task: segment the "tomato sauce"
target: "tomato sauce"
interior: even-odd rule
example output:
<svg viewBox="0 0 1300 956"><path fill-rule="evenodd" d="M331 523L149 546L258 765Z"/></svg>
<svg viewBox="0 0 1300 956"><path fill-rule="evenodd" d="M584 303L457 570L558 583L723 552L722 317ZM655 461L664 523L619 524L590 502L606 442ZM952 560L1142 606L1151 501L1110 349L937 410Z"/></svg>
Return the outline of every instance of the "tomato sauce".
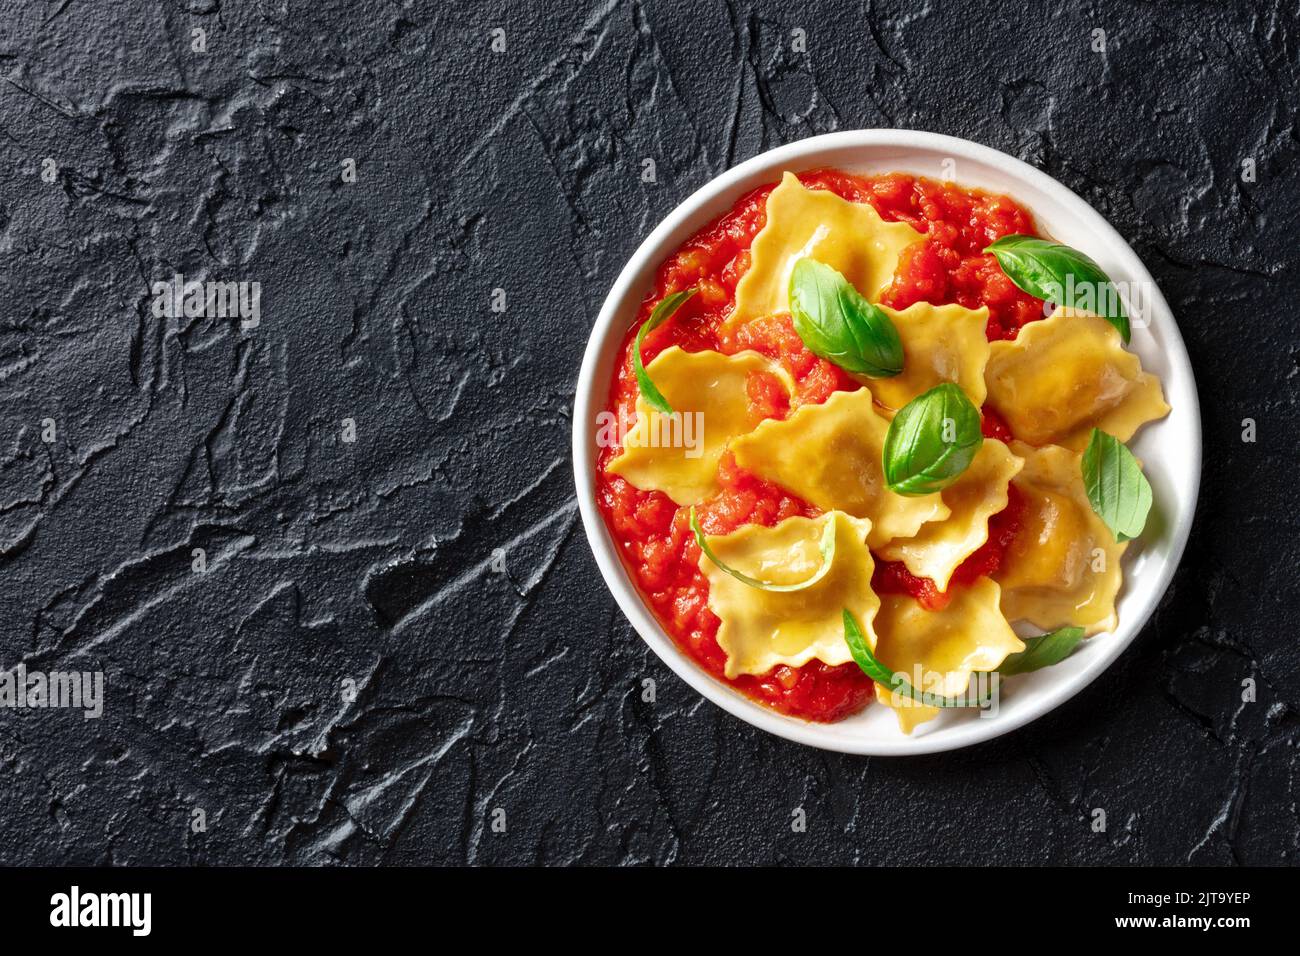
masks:
<svg viewBox="0 0 1300 956"><path fill-rule="evenodd" d="M903 251L893 282L882 297L883 304L900 309L919 301L989 308L988 339L1014 338L1021 325L1044 316L1044 303L1018 290L982 249L1000 237L1015 233L1036 235L1031 215L1011 199L901 174L859 177L831 169L800 174L804 186L829 190L847 200L870 203L886 221L905 221L925 237ZM761 318L731 330L722 325L734 302L736 285L750 265L750 244L766 222L766 199L776 184L755 189L685 243L661 265L635 324L628 332L611 389L609 409L631 421L638 393L630 355L636 331L663 296L692 287L698 290L669 321L647 335L641 355L646 363L672 344L689 351L714 350L729 354L751 348L779 363L795 381L794 405L823 402L832 392L862 387L837 367L811 353L801 342L787 314ZM597 500L630 569L654 613L681 648L707 671L722 680L726 657L716 641L719 621L707 606L708 582L697 566L700 553L688 525L688 508L679 508L663 493L641 491L605 469L619 448L601 448L597 464ZM814 660L801 667L778 666L767 674L726 681L743 693L786 714L822 722L837 721L863 708L873 696L871 682L854 663L834 667ZM748 523L772 526L791 516L815 517L819 510L737 466L728 453L719 466L720 493L695 509L706 534L724 534ZM901 563L878 561L872 582L877 593L907 593L932 610L947 606L952 591L996 570L1018 524L1019 503L1012 488L1009 507L990 520L989 540L957 569L947 593L938 591L931 580L912 576ZM785 419L793 401L773 375L754 374L748 384L750 407L762 418ZM1009 440L1008 427L989 409L984 409L984 435Z"/></svg>

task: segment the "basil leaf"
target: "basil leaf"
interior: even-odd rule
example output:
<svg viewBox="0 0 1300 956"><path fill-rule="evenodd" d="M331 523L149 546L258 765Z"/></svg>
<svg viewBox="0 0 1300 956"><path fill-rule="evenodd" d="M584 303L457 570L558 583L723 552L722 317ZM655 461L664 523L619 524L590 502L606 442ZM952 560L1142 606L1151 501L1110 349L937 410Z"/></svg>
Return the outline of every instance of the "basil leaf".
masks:
<svg viewBox="0 0 1300 956"><path fill-rule="evenodd" d="M665 297L656 305L636 336L633 351L633 364L639 390L646 401L651 407L663 414L670 415L674 414L673 408L651 380L643 365L641 354L641 348L646 334L665 322L688 299L698 291L693 288L674 293Z"/></svg>
<svg viewBox="0 0 1300 956"><path fill-rule="evenodd" d="M919 496L939 491L951 484L965 471L982 445L983 438L980 412L954 383L943 383L911 401L898 412L890 424L883 447L882 461L885 478L891 490L900 495Z"/></svg>
<svg viewBox="0 0 1300 956"><path fill-rule="evenodd" d="M845 277L832 267L805 257L796 261L791 273L788 295L795 330L810 351L848 371L874 377L892 377L902 372L904 355L900 338L888 315L865 299Z"/></svg>
<svg viewBox="0 0 1300 956"><path fill-rule="evenodd" d="M1025 638L1026 650L1008 656L998 668L996 672L1006 675L1027 673L1056 664L1068 657L1083 638L1085 630L1081 627L1064 627L1041 636Z"/></svg>
<svg viewBox="0 0 1300 956"><path fill-rule="evenodd" d="M1111 531L1118 543L1141 535L1153 500L1152 490L1136 459L1122 442L1095 427L1081 461L1081 471L1086 492L1093 509Z"/></svg>
<svg viewBox="0 0 1300 956"><path fill-rule="evenodd" d="M833 515L829 515L819 546L822 562L816 573L807 580L792 584L779 585L753 578L727 565L712 551L698 522L693 505L689 512L689 522L696 541L702 552L721 570L750 587L771 592L788 593L807 589L822 580L831 570L835 549L835 537L836 521Z"/></svg>
<svg viewBox="0 0 1300 956"><path fill-rule="evenodd" d="M982 250L995 256L1002 270L1018 288L1036 297L1061 305L1084 309L1102 316L1118 329L1125 343L1130 341L1130 323L1115 285L1092 259L1080 251L1056 242L1024 235L1010 235L996 241Z"/></svg>
<svg viewBox="0 0 1300 956"><path fill-rule="evenodd" d="M973 702L962 699L954 699L918 690L902 674L892 671L874 656L850 611L843 609L843 622L845 639L854 660L865 674L875 682L923 705L944 708L984 706L986 699Z"/></svg>

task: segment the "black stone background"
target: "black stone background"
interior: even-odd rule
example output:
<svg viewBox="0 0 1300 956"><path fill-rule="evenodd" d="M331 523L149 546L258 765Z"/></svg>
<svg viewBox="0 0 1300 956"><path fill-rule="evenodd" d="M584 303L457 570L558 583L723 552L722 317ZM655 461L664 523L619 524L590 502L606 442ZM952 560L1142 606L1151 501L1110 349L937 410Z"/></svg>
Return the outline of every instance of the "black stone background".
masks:
<svg viewBox="0 0 1300 956"><path fill-rule="evenodd" d="M876 3L676 2L478 3L0 0L0 663L107 672L107 713L97 722L66 711L0 711L0 861L7 863L1140 863L1293 863L1299 850L1296 446L1299 14L1294 3ZM579 357L604 295L635 244L686 195L739 160L816 132L892 125L961 135L1022 157L1084 196L1134 244L1178 315L1200 383L1206 455L1200 506L1186 559L1156 617L1100 682L1031 727L967 751L914 759L858 759L808 750L755 731L700 699L649 653L602 586L577 518L568 448ZM154 319L148 286L174 274L262 283L262 326L246 333L229 321ZM658 184L640 182L645 157L656 159ZM507 313L490 311L492 289L507 290ZM1257 420L1258 443L1240 441L1245 417ZM357 159L358 182L340 181L345 157ZM506 29L507 52L490 50L492 28ZM194 28L207 30L207 53L190 51ZM1242 679L1257 681L1258 702L1242 703ZM793 808L806 810L807 833L791 832ZM791 52L793 29L807 31L807 53ZM1107 831L1091 832L1093 807L1107 811ZM356 443L340 440L343 418L356 420ZM191 571L192 549L205 549L208 571ZM656 703L640 700L645 677L657 681Z"/></svg>

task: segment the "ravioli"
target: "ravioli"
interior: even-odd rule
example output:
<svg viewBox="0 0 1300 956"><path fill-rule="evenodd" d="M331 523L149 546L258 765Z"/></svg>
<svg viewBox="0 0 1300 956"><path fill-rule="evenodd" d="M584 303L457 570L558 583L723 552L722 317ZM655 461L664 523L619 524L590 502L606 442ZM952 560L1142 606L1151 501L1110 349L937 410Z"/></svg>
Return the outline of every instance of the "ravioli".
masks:
<svg viewBox="0 0 1300 956"><path fill-rule="evenodd" d="M958 588L948 605L940 611L929 611L910 595L882 594L874 625L876 637L875 656L891 670L903 674L916 689L946 696L958 695L967 688L972 672L993 672L1008 655L1025 649L999 610L999 586L990 579L980 578L969 587ZM894 710L904 733L939 715L940 708L923 705L884 686L875 684L876 700Z"/></svg>
<svg viewBox="0 0 1300 956"><path fill-rule="evenodd" d="M1061 307L1050 317L1024 325L1014 341L994 341L985 371L989 404L1000 414L1016 437L1035 445L1057 444L1081 452L1086 446L1093 426L1127 442L1143 423L1161 418L1169 412L1158 377L1142 371L1139 357L1123 348L1118 330L1099 315Z"/></svg>
<svg viewBox="0 0 1300 956"><path fill-rule="evenodd" d="M946 520L951 512L939 493L916 497L903 497L889 490L883 474L882 451L889 423L873 409L871 392L865 388L850 392L835 392L822 404L803 405L784 421L767 420L749 433L734 440L731 447L739 466L776 483L822 510L839 510L871 521L870 547L878 548L896 537L912 538L926 522Z"/></svg>
<svg viewBox="0 0 1300 956"><path fill-rule="evenodd" d="M636 423L624 439L624 451L610 462L607 470L624 478L639 489L662 491L680 506L696 504L718 491L717 465L730 440L751 430L758 423L749 402L747 384L750 373L766 372L777 376L792 393L793 385L784 369L756 352L748 351L727 355L713 351L689 352L673 345L659 354L647 367L647 372L676 412L671 418L654 410L639 396L636 405Z"/></svg>
<svg viewBox="0 0 1300 956"><path fill-rule="evenodd" d="M886 223L869 204L849 202L828 191L806 189L794 174L786 171L781 182L766 199L767 221L751 243L751 266L737 285L735 307L728 322L741 323L763 316L789 312L788 285L795 260L808 256L839 271L867 300L876 301L893 278L902 249L924 236L905 223Z"/></svg>
<svg viewBox="0 0 1300 956"><path fill-rule="evenodd" d="M890 561L902 561L912 575L932 579L939 591L945 591L956 568L988 540L988 519L1008 506L1008 484L1022 469L1024 461L1012 453L1003 442L986 437L969 467L954 483L939 493L952 514L944 520L926 523L912 538L896 538L879 549L880 556Z"/></svg>
<svg viewBox="0 0 1300 956"><path fill-rule="evenodd" d="M819 544L827 521L835 522L835 549L830 570L822 580L803 590L777 593L754 588L728 575L702 553L698 564L709 583L708 606L721 621L716 640L727 656L725 676L760 675L781 664L798 667L815 658L833 666L852 660L843 636L842 613L847 607L868 632L880 602L869 586L875 563L866 543L872 523L834 510L817 519L792 517L771 528L749 524L729 534L706 538L720 560L742 573L776 584L796 583L811 578L823 564Z"/></svg>
<svg viewBox="0 0 1300 956"><path fill-rule="evenodd" d="M918 396L944 382L957 383L977 408L985 401L986 391L984 374L991 347L984 333L989 314L987 307L971 310L955 304L935 306L928 303L916 303L901 311L880 307L890 318L899 334L905 355L903 370L898 376L865 380L877 402L896 411Z"/></svg>
<svg viewBox="0 0 1300 956"><path fill-rule="evenodd" d="M1080 471L1081 454L1096 427L1124 442L1170 410L1161 384L1104 318L1082 309L1063 308L998 340L1015 315L998 317L1009 287L1025 280L1026 259L994 267L969 234L1035 233L1034 216L1015 200L896 172L866 178L830 168L797 175L788 172L757 195L747 192L658 264L700 294L698 321L669 322L660 333L665 348L647 370L677 414L664 416L625 390L635 340L624 340L598 440L597 504L645 603L682 653L709 672L732 679L735 691L792 718L833 723L871 703L890 708L904 734L941 713L872 680L883 675L869 663L860 671L845 640L843 614L851 613L878 660L923 691L958 698L1024 646L1014 631L1078 626L1089 636L1115 627L1126 550L1091 508ZM790 276L802 257L832 268L890 319L902 344L903 368L894 378L859 376L830 358L811 362L790 322ZM968 465L937 493L912 498L890 492L881 460L891 421L909 402L945 383L954 383L1007 440L985 438ZM937 261L963 280L962 305L919 302L900 310L880 303L899 288L925 289ZM869 367L858 353L879 344L862 329L838 328L829 278L825 275L826 349L849 367ZM949 428L935 416L923 422L899 461L916 469L936 456ZM685 506L702 504L701 517L728 515L731 532L707 538L715 559L701 553L683 519ZM1126 473L1113 510L1137 514L1148 490ZM785 419L761 420L773 388L759 373L775 375L790 400ZM938 202L963 229L937 228L913 218L917 209ZM767 527L795 496L808 504L807 513ZM716 642L700 640L700 614L716 616ZM735 459L736 480L719 483L719 464ZM938 611L924 606L937 588L946 600ZM822 548L828 535L836 541L832 559L824 562ZM823 665L842 669L826 681L813 672ZM1139 507L1127 509L1131 489L1141 490ZM872 202L847 202L826 186ZM878 595L871 581L879 563L883 591ZM632 493L625 483L666 496Z"/></svg>
<svg viewBox="0 0 1300 956"><path fill-rule="evenodd" d="M1025 500L1020 527L995 576L1002 589L1002 609L1008 620L1026 620L1047 632L1063 626L1082 626L1087 635L1113 629L1118 621L1114 603L1122 582L1121 559L1128 543L1118 543L1090 505L1082 479L1079 454L1055 445L1037 449L1020 442L1012 442L1011 451L1025 459L1024 469L1012 481Z"/></svg>

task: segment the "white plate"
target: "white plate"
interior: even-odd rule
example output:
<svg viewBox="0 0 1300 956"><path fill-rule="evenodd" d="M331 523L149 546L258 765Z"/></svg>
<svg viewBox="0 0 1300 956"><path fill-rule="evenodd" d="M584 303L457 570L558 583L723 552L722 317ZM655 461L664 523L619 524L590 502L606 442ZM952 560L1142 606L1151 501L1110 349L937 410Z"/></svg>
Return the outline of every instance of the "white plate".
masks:
<svg viewBox="0 0 1300 956"><path fill-rule="evenodd" d="M1060 705L1096 678L1139 633L1164 593L1180 560L1192 523L1200 478L1201 440L1197 390L1187 354L1170 309L1134 251L1101 216L1061 184L1015 158L976 143L932 133L885 129L844 132L814 137L766 152L717 177L683 202L642 243L616 280L591 333L577 384L574 418L573 451L578 501L586 533L604 580L628 619L654 652L699 693L749 724L799 743L841 752L874 755L926 754L971 745L1013 730ZM597 507L595 496L596 415L605 408L618 349L659 266L681 243L755 187L778 182L784 170L799 171L828 166L863 175L897 171L940 179L947 173L960 185L1008 194L1033 214L1040 232L1091 255L1115 282L1146 283L1149 325L1133 329L1131 346L1140 356L1145 369L1159 375L1172 411L1167 418L1143 428L1131 446L1143 463L1154 492L1155 508L1143 539L1132 546L1124 561L1125 581L1118 603L1118 631L1094 636L1061 664L1005 682L996 715L951 710L904 736L891 710L875 705L837 724L818 724L787 717L755 703L711 677L673 643L640 597Z"/></svg>

